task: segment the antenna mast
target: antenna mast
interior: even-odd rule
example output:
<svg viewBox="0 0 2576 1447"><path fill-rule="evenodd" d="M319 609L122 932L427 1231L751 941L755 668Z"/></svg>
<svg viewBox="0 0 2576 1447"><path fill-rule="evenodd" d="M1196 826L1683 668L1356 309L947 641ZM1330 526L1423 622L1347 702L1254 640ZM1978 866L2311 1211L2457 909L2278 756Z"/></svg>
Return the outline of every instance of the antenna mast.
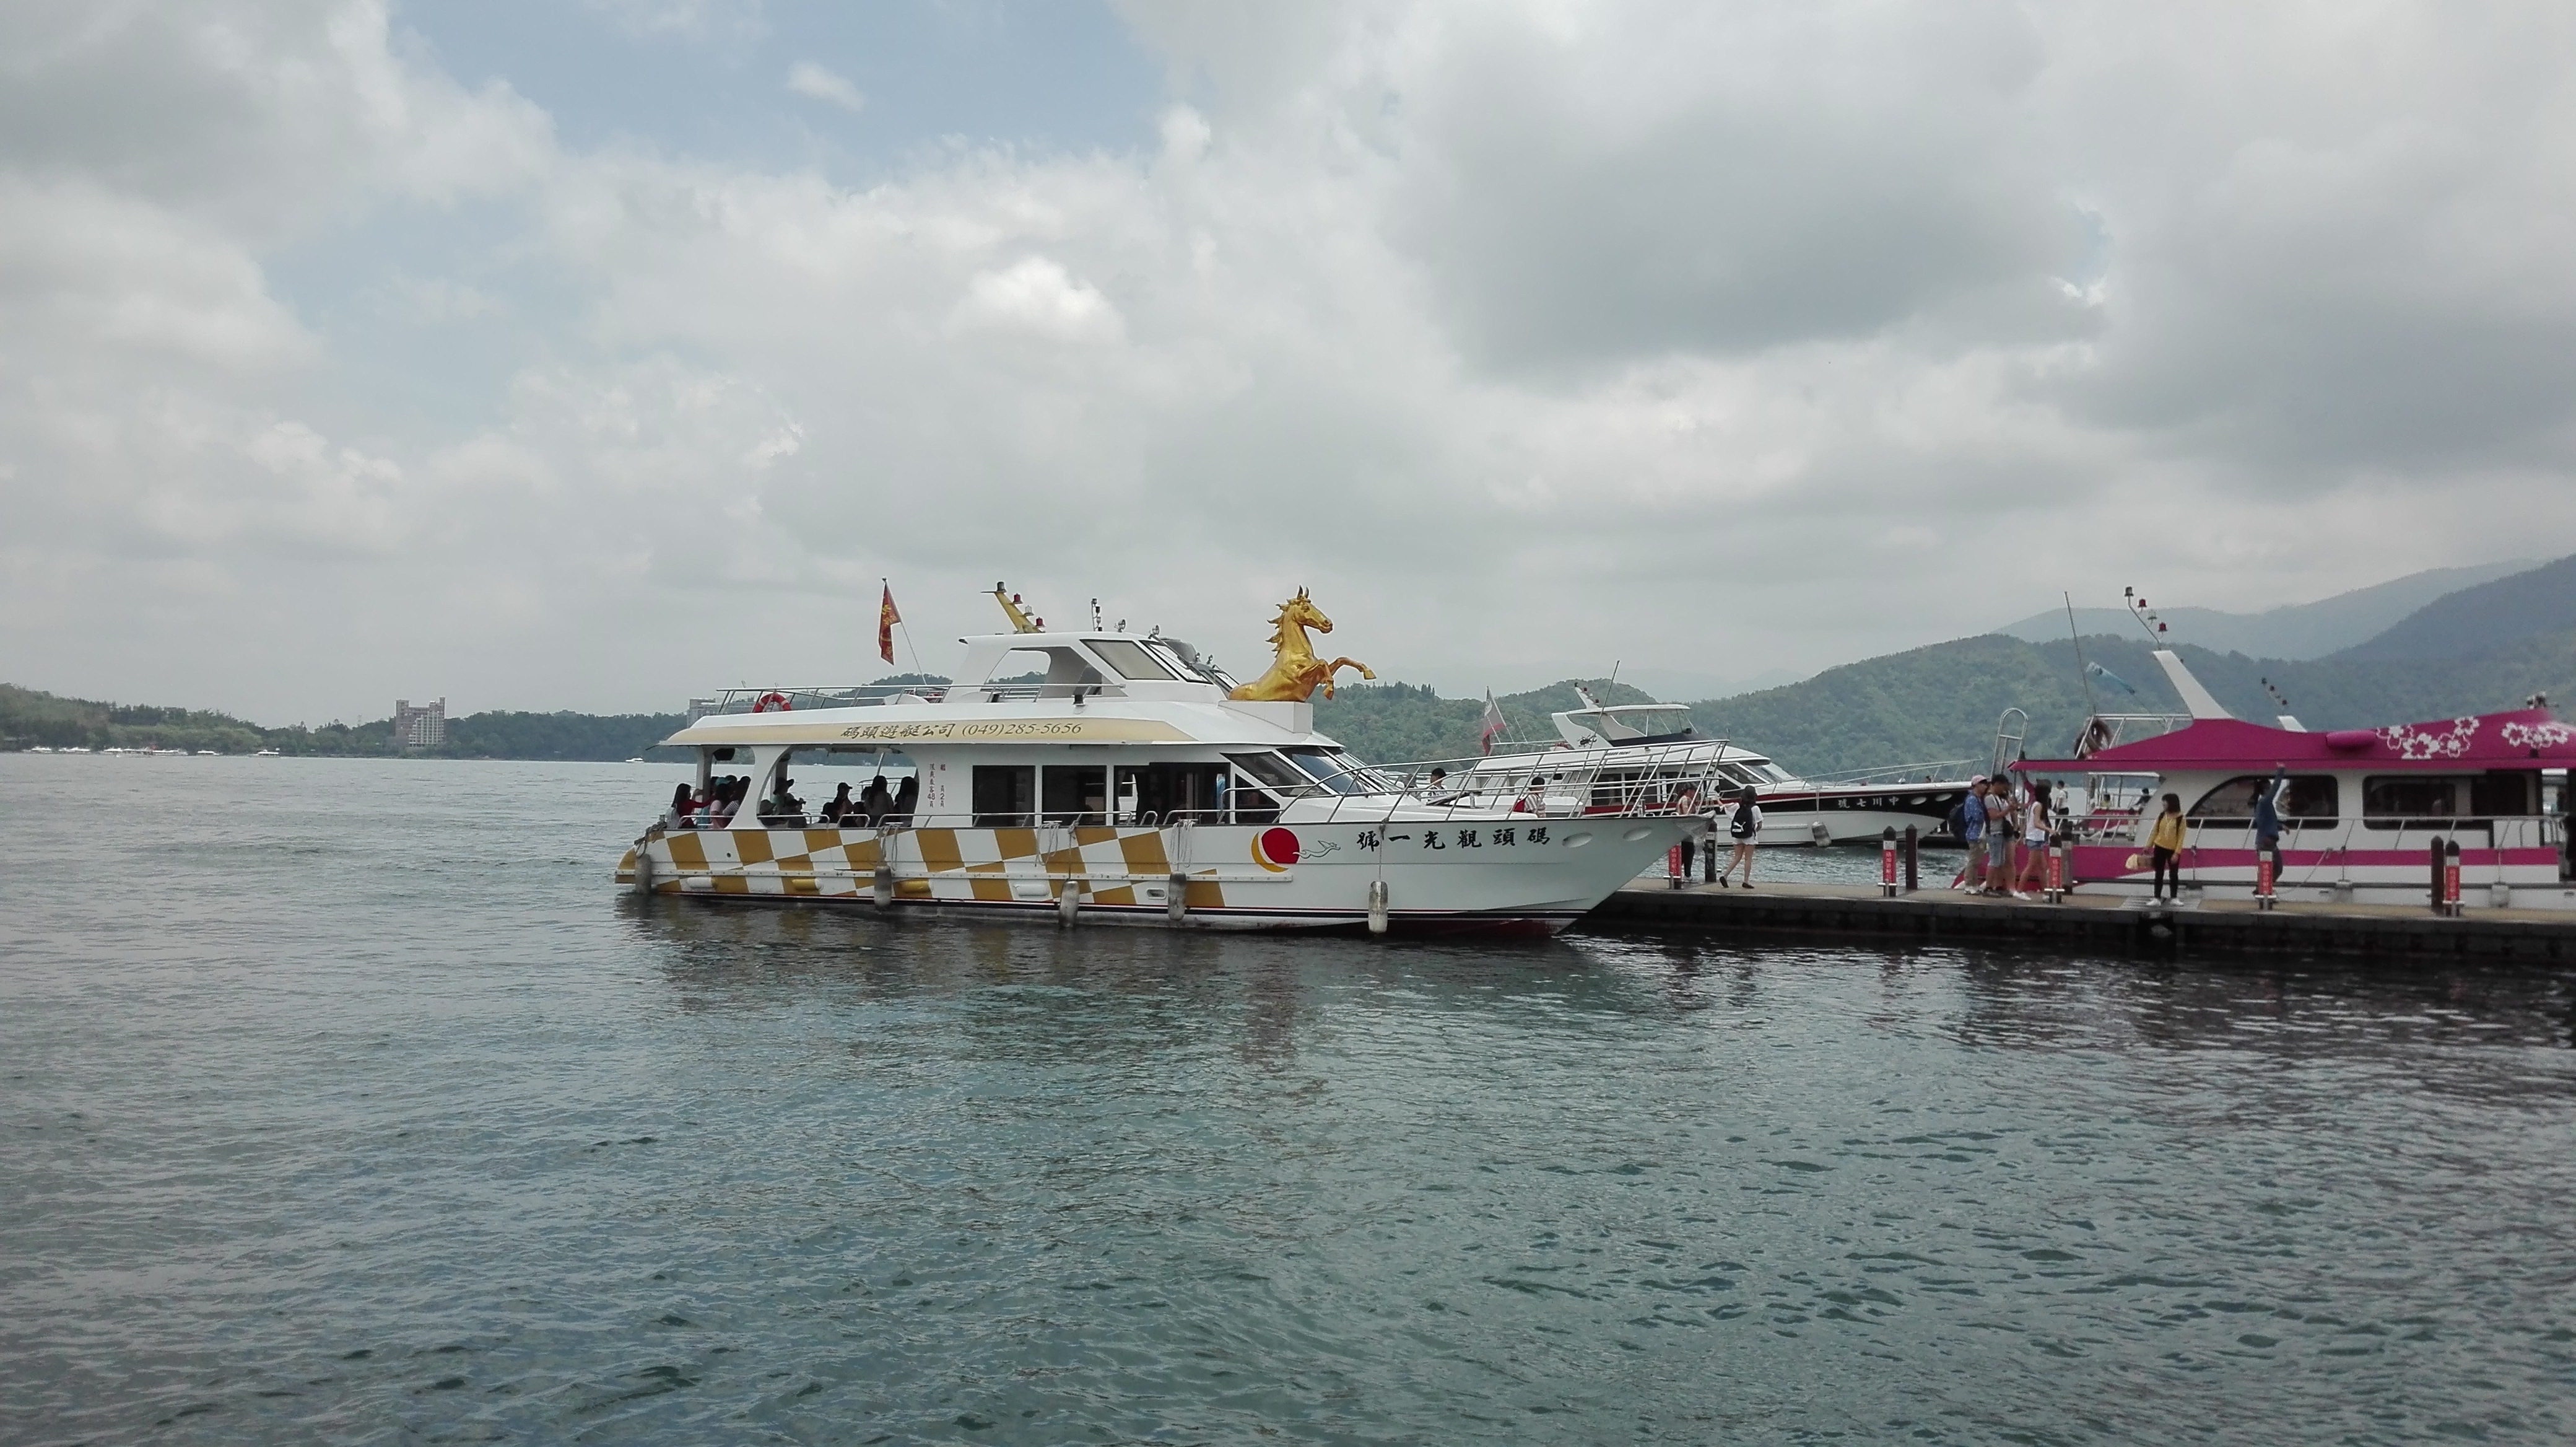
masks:
<svg viewBox="0 0 2576 1447"><path fill-rule="evenodd" d="M2070 629L2070 637L2078 667L2079 679L2084 691L2087 705L2088 717L2098 716L2099 709L2081 646L2080 635L2072 609L2070 593L2062 592Z"/></svg>

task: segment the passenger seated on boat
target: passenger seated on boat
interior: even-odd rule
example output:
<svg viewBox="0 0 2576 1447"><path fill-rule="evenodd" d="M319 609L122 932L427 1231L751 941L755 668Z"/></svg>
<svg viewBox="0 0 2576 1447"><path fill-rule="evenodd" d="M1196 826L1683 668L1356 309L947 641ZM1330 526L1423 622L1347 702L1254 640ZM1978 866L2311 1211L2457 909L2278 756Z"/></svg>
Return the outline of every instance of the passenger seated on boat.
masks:
<svg viewBox="0 0 2576 1447"><path fill-rule="evenodd" d="M1533 776L1527 787L1513 805L1513 812L1538 814L1544 812L1545 794L1545 776Z"/></svg>
<svg viewBox="0 0 2576 1447"><path fill-rule="evenodd" d="M776 794L764 800L758 817L764 825L781 828L802 828L806 823L802 800L792 794L792 779L781 777Z"/></svg>
<svg viewBox="0 0 2576 1447"><path fill-rule="evenodd" d="M819 816L821 824L838 825L858 808L851 798L849 784L845 781L838 784L834 797L825 804Z"/></svg>
<svg viewBox="0 0 2576 1447"><path fill-rule="evenodd" d="M660 823L667 831L692 828L691 816L693 809L690 786L685 783L677 785L669 807L662 816Z"/></svg>
<svg viewBox="0 0 2576 1447"><path fill-rule="evenodd" d="M738 811L747 788L747 780L727 775L718 786L711 810L711 823L719 826L729 823Z"/></svg>
<svg viewBox="0 0 2576 1447"><path fill-rule="evenodd" d="M874 776L860 796L860 807L871 826L879 823L894 809L894 799L888 788L885 776L880 773Z"/></svg>
<svg viewBox="0 0 2576 1447"><path fill-rule="evenodd" d="M907 825L911 823L917 806L919 791L919 781L917 776L908 776L901 784L893 800L893 806L888 816L895 822Z"/></svg>

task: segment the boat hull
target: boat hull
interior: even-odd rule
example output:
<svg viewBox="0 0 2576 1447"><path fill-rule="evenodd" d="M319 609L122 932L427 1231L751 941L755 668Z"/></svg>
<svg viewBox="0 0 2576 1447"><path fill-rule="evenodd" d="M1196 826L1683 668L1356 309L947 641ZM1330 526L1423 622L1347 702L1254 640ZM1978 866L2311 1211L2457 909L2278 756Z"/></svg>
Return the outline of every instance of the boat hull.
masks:
<svg viewBox="0 0 2576 1447"><path fill-rule="evenodd" d="M2436 879L2427 843L2435 834L2417 830L2412 845L2396 842L2387 835L2353 830L2297 848L2284 842L2275 893L2285 900L2430 903ZM2487 840L2474 833L2462 838L2459 857L2461 902L2472 909L2501 904L2519 908L2576 910L2576 887L2566 878L2560 846L2511 838ZM2252 898L2258 858L2239 830L2236 839L2213 846L2193 844L2181 851L2176 863L2183 886L2214 898ZM2154 883L2147 850L2133 842L2077 844L2070 849L2071 877L2080 888L2108 893L2148 893ZM2498 834L2525 833L2499 821ZM2520 822L2535 836L2541 820Z"/></svg>
<svg viewBox="0 0 2576 1447"><path fill-rule="evenodd" d="M1774 847L1817 844L1816 829L1821 824L1828 843L1878 843L1889 828L1901 835L1908 827L1918 830L1918 839L1940 838L1949 843L1948 815L1969 788L1964 782L1925 783L1900 786L1876 787L1838 787L1756 790L1764 824L1757 846Z"/></svg>
<svg viewBox="0 0 2576 1447"><path fill-rule="evenodd" d="M1364 824L1201 825L1177 829L1115 827L688 830L647 834L618 864L617 881L656 895L724 901L876 907L881 867L889 874L891 913L1064 919L1066 892L1074 892L1074 918L1089 922L1206 929L1303 930L1366 927L1371 883L1385 881L1389 928L1406 933L1466 932L1553 933L1577 919L1681 840L1689 821L1652 817L1537 819L1524 817ZM1171 899L1174 875L1183 877L1184 908L1175 917Z"/></svg>

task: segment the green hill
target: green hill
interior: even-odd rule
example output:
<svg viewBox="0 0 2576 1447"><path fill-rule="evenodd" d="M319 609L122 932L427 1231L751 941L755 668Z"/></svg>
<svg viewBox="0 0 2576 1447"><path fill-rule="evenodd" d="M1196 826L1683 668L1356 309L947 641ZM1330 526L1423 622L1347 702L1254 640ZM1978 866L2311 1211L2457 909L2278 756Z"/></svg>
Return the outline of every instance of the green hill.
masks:
<svg viewBox="0 0 2576 1447"><path fill-rule="evenodd" d="M2014 706L2028 712L2027 750L2033 757L2064 753L2089 710L2071 641L2034 645L1996 634L1945 643L1838 667L1799 684L1692 706L1696 726L1770 753L1793 771L1821 773L1931 759L1990 756L1999 714ZM2280 710L2263 688L2267 678L2306 727L2320 730L2419 721L2517 707L2536 692L2558 700L2576 699L2576 630L2517 639L2487 656L2416 660L2268 660L2183 646L2175 650L2204 685L2237 716L2269 723ZM2097 676L2093 691L2103 712L2177 712L2182 708L2144 642L2101 636L2081 640L2083 656L2137 690L2132 694Z"/></svg>
<svg viewBox="0 0 2576 1447"><path fill-rule="evenodd" d="M395 756L389 719L351 725L264 727L226 714L175 707L128 705L70 698L0 683L0 748L147 747L246 753L273 748L286 755ZM580 713L485 712L448 720L449 743L437 750L413 751L414 756L564 760L621 760L639 755L684 724L682 714L596 716Z"/></svg>
<svg viewBox="0 0 2576 1447"><path fill-rule="evenodd" d="M2340 661L2407 659L2426 660L2491 654L2511 644L2576 627L2576 555L2479 585L2457 590L2431 602L2370 639L2331 656Z"/></svg>
<svg viewBox="0 0 2576 1447"><path fill-rule="evenodd" d="M1372 683L1340 687L1335 698L1314 697L1315 727L1370 762L1393 763L1476 755L1484 706L1483 698L1443 699L1427 686ZM1506 740L1551 741L1556 737L1549 714L1581 706L1574 689L1587 686L1602 703L1652 703L1652 697L1637 688L1604 680L1564 680L1545 688L1496 698L1506 720Z"/></svg>

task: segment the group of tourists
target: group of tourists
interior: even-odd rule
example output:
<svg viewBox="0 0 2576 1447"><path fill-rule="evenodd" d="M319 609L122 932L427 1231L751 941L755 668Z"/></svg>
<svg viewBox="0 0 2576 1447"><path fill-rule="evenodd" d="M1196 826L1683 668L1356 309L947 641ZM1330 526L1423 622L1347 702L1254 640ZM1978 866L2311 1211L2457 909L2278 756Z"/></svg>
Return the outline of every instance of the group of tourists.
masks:
<svg viewBox="0 0 2576 1447"><path fill-rule="evenodd" d="M1973 895L2031 900L2043 889L2046 851L2058 823L2049 782L2038 779L2018 787L2011 781L1980 774L1972 778L1969 791L1950 816L1951 829L1967 850L1967 862L1952 887Z"/></svg>
<svg viewBox="0 0 2576 1447"><path fill-rule="evenodd" d="M833 798L809 818L804 801L793 793L793 779L781 774L775 792L759 800L754 816L767 828L801 828L806 827L871 828L910 823L917 807L919 788L917 776L906 776L898 788L890 788L885 775L879 774L854 798L847 782L839 785ZM665 830L728 828L752 790L748 776L718 775L694 793L688 784L678 784L660 823Z"/></svg>
<svg viewBox="0 0 2576 1447"><path fill-rule="evenodd" d="M1974 776L1968 795L1950 816L1951 828L1968 850L1968 862L1952 885L1970 894L2033 899L2042 884L2047 847L2060 825L2049 782L2036 779L2018 788L2007 780ZM2189 827L2179 795L2166 792L2147 836L2147 863L2151 869L2151 899L2179 899L2181 858L2187 846ZM2270 862L2277 880L2281 866L2280 839L2283 832L2279 809L2286 781L2286 766L2277 765L2274 775L2252 795L2250 821L2256 855ZM2142 794L2137 807L2142 814L2150 797Z"/></svg>

